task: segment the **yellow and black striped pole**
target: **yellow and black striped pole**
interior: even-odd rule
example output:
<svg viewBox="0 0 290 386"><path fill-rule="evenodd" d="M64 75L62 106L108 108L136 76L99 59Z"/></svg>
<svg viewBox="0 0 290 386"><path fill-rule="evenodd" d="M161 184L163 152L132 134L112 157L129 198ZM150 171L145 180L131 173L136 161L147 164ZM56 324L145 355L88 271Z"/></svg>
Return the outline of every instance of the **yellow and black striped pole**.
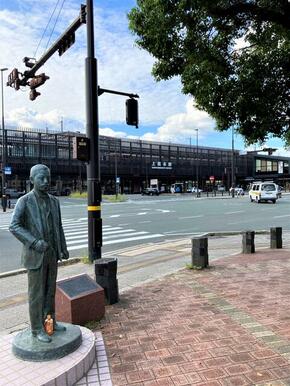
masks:
<svg viewBox="0 0 290 386"><path fill-rule="evenodd" d="M90 262L102 257L101 251L102 243L102 230L101 207L101 193L100 170L99 141L98 103L97 82L97 61L95 57L94 46L94 31L93 8L93 0L87 0L86 7L87 16L86 20L87 24L87 57L85 62L86 74L86 118L87 122L86 133L89 140L89 160L87 166L88 215L88 255Z"/></svg>

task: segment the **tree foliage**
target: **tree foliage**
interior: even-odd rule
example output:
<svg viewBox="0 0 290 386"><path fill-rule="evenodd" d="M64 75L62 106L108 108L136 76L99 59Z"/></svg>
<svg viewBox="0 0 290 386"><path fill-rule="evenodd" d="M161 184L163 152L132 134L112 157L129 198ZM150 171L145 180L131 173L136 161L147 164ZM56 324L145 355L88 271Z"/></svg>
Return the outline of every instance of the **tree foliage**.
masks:
<svg viewBox="0 0 290 386"><path fill-rule="evenodd" d="M279 137L289 143L290 97L290 2L286 0L137 0L137 4L128 15L130 28L137 36L137 44L151 54L156 60L152 71L156 80L165 80L177 76L181 77L184 93L192 95L198 108L206 111L216 120L218 129L222 131L234 126L239 133L243 135L247 143L263 142L271 135Z"/></svg>

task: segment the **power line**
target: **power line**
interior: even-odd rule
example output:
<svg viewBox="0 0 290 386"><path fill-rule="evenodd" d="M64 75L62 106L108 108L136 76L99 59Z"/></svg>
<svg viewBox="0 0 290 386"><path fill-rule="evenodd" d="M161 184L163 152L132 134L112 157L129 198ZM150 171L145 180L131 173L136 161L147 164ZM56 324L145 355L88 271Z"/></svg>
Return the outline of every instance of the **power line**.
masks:
<svg viewBox="0 0 290 386"><path fill-rule="evenodd" d="M43 39L46 32L48 28L54 14L60 1L61 0L57 0L57 2L54 8L53 12L52 12L47 24L40 39L34 54L33 57L35 58L40 45L42 40Z"/></svg>
<svg viewBox="0 0 290 386"><path fill-rule="evenodd" d="M60 8L55 21L54 25L52 30L48 41L46 46L45 50L47 49L49 44L54 31L58 20L61 12L63 8L65 1L66 0L63 0L63 1Z"/></svg>

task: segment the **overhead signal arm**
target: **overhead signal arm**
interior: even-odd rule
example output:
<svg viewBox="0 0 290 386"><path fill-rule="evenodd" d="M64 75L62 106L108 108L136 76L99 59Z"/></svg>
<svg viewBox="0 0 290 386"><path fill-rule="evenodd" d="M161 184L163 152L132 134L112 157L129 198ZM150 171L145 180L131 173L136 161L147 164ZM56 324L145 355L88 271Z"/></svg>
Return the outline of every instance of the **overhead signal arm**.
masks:
<svg viewBox="0 0 290 386"><path fill-rule="evenodd" d="M40 95L35 89L44 83L49 77L44 74L36 75L36 73L57 50L60 57L68 49L70 48L75 41L75 32L82 24L86 23L86 6L81 4L81 8L79 16L77 17L67 29L47 51L43 55L39 60L34 63L35 59L27 57L26 56L23 60L27 68L31 68L22 74L16 68L12 70L8 77L7 85L16 89L14 90L19 90L20 86L29 86L31 90L30 95L30 100L35 100L36 97Z"/></svg>
<svg viewBox="0 0 290 386"><path fill-rule="evenodd" d="M139 121L138 112L138 101L134 98L139 98L139 95L130 93L123 92L107 89L101 88L99 85L97 91L98 96L102 95L103 93L107 93L124 96L129 96L127 97L131 98L126 100L126 123L129 125L136 126L134 127L138 128Z"/></svg>

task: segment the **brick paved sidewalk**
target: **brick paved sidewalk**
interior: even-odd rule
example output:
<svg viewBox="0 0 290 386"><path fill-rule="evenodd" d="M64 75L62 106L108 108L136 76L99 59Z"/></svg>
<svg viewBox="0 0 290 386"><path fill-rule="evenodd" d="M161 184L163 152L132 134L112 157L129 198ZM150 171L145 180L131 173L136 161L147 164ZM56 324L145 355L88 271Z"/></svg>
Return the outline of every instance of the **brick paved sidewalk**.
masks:
<svg viewBox="0 0 290 386"><path fill-rule="evenodd" d="M277 250L262 250L253 255L237 255L212 262L209 269L202 271L184 270L148 284L133 289L122 294L120 303L106 308L106 319L102 321L102 331L105 341L114 386L128 385L143 386L194 385L205 386L238 385L290 385L290 260L289 251Z"/></svg>

